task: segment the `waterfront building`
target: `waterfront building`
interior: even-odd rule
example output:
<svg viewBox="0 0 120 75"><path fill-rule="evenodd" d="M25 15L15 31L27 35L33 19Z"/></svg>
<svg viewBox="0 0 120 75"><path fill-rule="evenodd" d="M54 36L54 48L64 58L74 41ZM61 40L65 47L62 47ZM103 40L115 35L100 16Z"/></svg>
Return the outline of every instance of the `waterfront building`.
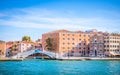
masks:
<svg viewBox="0 0 120 75"><path fill-rule="evenodd" d="M35 48L41 50L42 50L42 39L37 39L39 40L36 40L35 44Z"/></svg>
<svg viewBox="0 0 120 75"><path fill-rule="evenodd" d="M47 50L46 45L46 39L50 37L51 38L52 38L54 42L56 47L55 52L56 52L62 55L63 56L88 56L89 50L88 52L89 45L88 47L89 41L89 35L84 32L80 31L74 31L62 30L58 30L56 31L55 31L43 34L42 37L42 45L45 50Z"/></svg>
<svg viewBox="0 0 120 75"><path fill-rule="evenodd" d="M6 49L5 45L5 41L0 40L0 58L5 57L5 49Z"/></svg>
<svg viewBox="0 0 120 75"><path fill-rule="evenodd" d="M120 34L112 33L113 34L108 34L104 36L104 44L105 56L113 57L117 57L118 56L119 58L120 54Z"/></svg>
<svg viewBox="0 0 120 75"><path fill-rule="evenodd" d="M8 57L12 55L12 48L13 42L11 41L7 42L6 43L6 52L5 53L6 57Z"/></svg>
<svg viewBox="0 0 120 75"><path fill-rule="evenodd" d="M6 42L6 56L8 57L14 55L15 55L20 52L18 48L18 46L20 42L21 41L8 41L10 42Z"/></svg>
<svg viewBox="0 0 120 75"><path fill-rule="evenodd" d="M102 32L97 32L97 30L93 30L93 31L89 33L90 37L89 50L89 56L92 57L103 57L104 55L104 33Z"/></svg>
<svg viewBox="0 0 120 75"><path fill-rule="evenodd" d="M42 39L37 39L36 42L40 44L42 44Z"/></svg>
<svg viewBox="0 0 120 75"><path fill-rule="evenodd" d="M41 44L39 48L39 43L38 42L34 42L20 41L10 41L6 43L6 57L8 57L18 54L16 53L24 52L30 50L35 49L36 46L38 48L36 49L41 48Z"/></svg>
<svg viewBox="0 0 120 75"><path fill-rule="evenodd" d="M35 49L34 45L35 47L35 43L33 42L21 41L18 45L18 49L20 52L24 52L30 50Z"/></svg>
<svg viewBox="0 0 120 75"><path fill-rule="evenodd" d="M56 46L56 48L54 52L56 52L62 55L63 56L84 56L97 57L101 57L112 56L112 57L116 56L120 56L120 34L111 34L107 32L100 32L95 29L94 30L84 31L86 32L80 31L74 31L62 30L58 30L46 33L42 35L42 45L45 50L47 50L46 45L46 39L48 38L52 38L54 42L54 46Z"/></svg>

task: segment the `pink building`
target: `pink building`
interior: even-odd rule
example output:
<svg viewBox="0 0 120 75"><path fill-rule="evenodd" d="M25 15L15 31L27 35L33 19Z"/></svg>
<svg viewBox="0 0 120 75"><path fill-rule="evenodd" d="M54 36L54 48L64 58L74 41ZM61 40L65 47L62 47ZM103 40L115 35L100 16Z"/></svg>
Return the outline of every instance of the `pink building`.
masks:
<svg viewBox="0 0 120 75"><path fill-rule="evenodd" d="M90 33L90 37L89 50L89 56L94 57L103 57L104 55L104 33L95 31L96 32L92 32Z"/></svg>

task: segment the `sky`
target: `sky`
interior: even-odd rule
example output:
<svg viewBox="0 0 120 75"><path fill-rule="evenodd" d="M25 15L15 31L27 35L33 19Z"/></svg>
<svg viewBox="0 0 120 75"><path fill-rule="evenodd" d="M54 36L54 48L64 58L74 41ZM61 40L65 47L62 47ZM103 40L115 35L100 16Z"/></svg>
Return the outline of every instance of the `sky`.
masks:
<svg viewBox="0 0 120 75"><path fill-rule="evenodd" d="M33 41L42 38L42 34L49 32L54 30L65 29L73 31L78 30L86 31L87 30L96 29L99 31L115 32L120 32L120 0L0 0L0 40L9 41L14 41L21 40L24 35L26 35L30 36Z"/></svg>

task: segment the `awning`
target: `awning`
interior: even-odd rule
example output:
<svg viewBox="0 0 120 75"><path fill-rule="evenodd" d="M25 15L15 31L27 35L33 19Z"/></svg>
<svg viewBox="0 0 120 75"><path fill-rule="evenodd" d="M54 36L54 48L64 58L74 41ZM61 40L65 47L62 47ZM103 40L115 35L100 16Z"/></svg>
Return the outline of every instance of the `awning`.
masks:
<svg viewBox="0 0 120 75"><path fill-rule="evenodd" d="M114 51L110 51L110 54L115 55L113 56L120 55L120 52L116 51L118 52Z"/></svg>

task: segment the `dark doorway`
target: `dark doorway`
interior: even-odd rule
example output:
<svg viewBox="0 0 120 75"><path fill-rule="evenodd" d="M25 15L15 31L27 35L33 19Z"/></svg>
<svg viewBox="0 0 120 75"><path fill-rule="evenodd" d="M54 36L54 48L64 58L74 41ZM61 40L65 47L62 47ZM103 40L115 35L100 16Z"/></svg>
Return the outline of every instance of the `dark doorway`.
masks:
<svg viewBox="0 0 120 75"><path fill-rule="evenodd" d="M95 56L97 56L97 51L95 49Z"/></svg>

